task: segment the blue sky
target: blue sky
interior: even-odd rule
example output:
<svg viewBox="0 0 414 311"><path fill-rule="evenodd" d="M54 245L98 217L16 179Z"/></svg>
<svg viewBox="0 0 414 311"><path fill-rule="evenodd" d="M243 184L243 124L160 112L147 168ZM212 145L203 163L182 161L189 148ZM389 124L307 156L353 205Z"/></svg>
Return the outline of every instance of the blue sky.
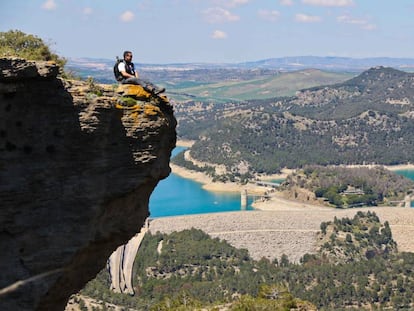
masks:
<svg viewBox="0 0 414 311"><path fill-rule="evenodd" d="M414 0L184 0L0 0L0 32L15 29L39 36L51 45L52 49L60 55L68 58L87 57L112 59L117 55L121 56L123 50L133 50L135 62L148 63L223 62L228 63L250 61L276 57L312 55L318 56L373 57L414 57Z"/></svg>

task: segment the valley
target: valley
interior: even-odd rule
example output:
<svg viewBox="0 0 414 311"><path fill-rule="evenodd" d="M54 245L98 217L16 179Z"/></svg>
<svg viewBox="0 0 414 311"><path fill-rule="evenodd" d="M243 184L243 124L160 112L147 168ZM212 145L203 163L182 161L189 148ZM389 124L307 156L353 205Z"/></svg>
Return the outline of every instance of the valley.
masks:
<svg viewBox="0 0 414 311"><path fill-rule="evenodd" d="M174 111L178 121L177 129L180 140L186 142L186 151L178 154L172 161L173 173L202 182L211 191L239 191L248 188L252 193L266 194L266 199L254 202L255 211L233 212L151 218L148 240L136 258L139 274L135 280L137 292L142 294L132 301L111 295L105 287L105 272L101 273L82 293L89 297L105 297L105 301L126 306L144 306L147 298L153 299L154 306L171 305L172 301L161 297L178 297L170 290L178 288L188 290L205 303L211 307L211 299L229 300L214 290L216 281L223 286L236 286L227 279L228 275L238 276L235 271L242 271L244 280L254 280L250 285L244 283L242 292L249 291L256 294L259 289L252 286L266 281L269 286L284 273L299 275L307 275L321 269L334 269L318 257L321 224L339 218L348 219L360 212L375 211L381 221L389 224L399 251L398 258L410 258L414 245L409 237L414 233L414 209L392 206L388 202L366 201L376 206L357 208L333 208L338 202L315 198L316 189L303 187L307 181L300 174L292 178L300 169L309 170L308 165L355 167L357 172L368 165L377 167L412 163L414 151L412 121L413 115L414 79L411 73L383 67L377 67L358 73L329 73L311 69L282 73L268 69L254 72L249 69L196 69L186 79L197 71L198 79L181 80L170 76L164 82L173 100ZM409 306L411 302L406 294L388 296L389 283L380 284L377 294L388 301L375 301L366 295L376 288L381 276L375 274L364 289L355 285L351 286L360 295L357 301L349 298L347 305L357 309L387 306ZM333 297L337 294L330 292L324 299L316 289L299 297L327 310L334 305L337 310L347 307ZM270 176L287 178L292 187L276 191L255 185L253 180ZM400 200L410 190L411 184L391 191L393 195L373 191L379 199ZM175 237L168 243L177 243L181 238L188 251L201 253L187 258L179 245L163 243L162 252L156 242L170 237ZM160 260L164 249L175 253L148 268L144 268L157 249ZM346 265L335 276L351 269L367 269L378 262L372 261L354 266ZM215 242L206 242L206 249L195 243L201 236L197 229L205 233ZM384 179L400 186L399 179L383 174ZM339 201L346 205L354 204L349 197L340 196ZM290 283L296 296L303 286ZM367 180L363 180L365 195L371 195ZM392 265L387 256L377 259L382 264ZM338 178L351 186L357 188L358 182ZM319 78L303 82L299 78L313 75ZM211 265L219 273L218 281L211 273ZM319 275L306 288L314 288L315 280L322 282ZM341 297L354 297L344 289ZM247 253L252 262L242 263ZM205 259L215 261L206 266L202 263ZM236 250L231 250L219 243L227 243ZM265 273L276 267L273 276ZM264 85L274 91L269 96ZM226 77L223 82L219 80L219 73ZM284 276L284 282L295 282ZM219 248L219 256L215 252L215 247ZM406 286L411 286L408 277ZM329 184L336 184L325 178Z"/></svg>

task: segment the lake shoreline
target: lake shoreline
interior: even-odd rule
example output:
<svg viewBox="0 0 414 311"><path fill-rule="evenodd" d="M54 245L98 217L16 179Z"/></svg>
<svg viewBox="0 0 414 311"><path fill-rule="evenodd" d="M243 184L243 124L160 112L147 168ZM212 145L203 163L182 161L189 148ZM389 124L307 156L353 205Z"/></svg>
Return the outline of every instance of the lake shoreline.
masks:
<svg viewBox="0 0 414 311"><path fill-rule="evenodd" d="M202 172L195 171L170 163L170 166L173 173L181 177L190 179L198 183L202 183L202 188L208 191L217 192L240 192L245 189L250 192L261 194L269 190L267 187L260 186L250 183L244 185L236 182L225 182L227 183L212 181L211 177ZM367 164L369 165L338 165L338 167L354 168L363 167L373 168L374 167L382 166L391 171L414 170L414 164L408 163L407 164L389 165ZM296 171L296 169L283 168L280 173L276 174L264 175L266 174L257 175L257 179L263 181L268 181L286 179L288 175ZM196 141L185 140L178 140L176 146L190 148Z"/></svg>
<svg viewBox="0 0 414 311"><path fill-rule="evenodd" d="M305 208L317 210L331 208L316 201L308 202L286 198L283 192L264 186L260 186L252 182L246 184L242 184L234 182L219 182L213 181L211 177L202 172L195 171L170 163L171 168L173 173L183 178L189 179L200 184L203 189L212 192L217 192L240 193L246 189L248 194L261 196L267 194L267 200L257 200L250 205L256 210L269 211L290 211L305 207ZM378 165L374 164L362 165L339 165L336 167L354 168L369 167L367 168L383 167L391 171L414 171L414 164L408 163L407 164L391 165ZM263 175L258 175L257 180L268 181L284 179L290 174L296 171L293 169L285 169L281 169L281 174ZM194 142L180 140L176 145L181 146L190 147Z"/></svg>
<svg viewBox="0 0 414 311"><path fill-rule="evenodd" d="M218 182L212 181L211 177L204 173L195 171L170 163L170 166L173 173L181 177L190 179L198 183L202 184L202 188L208 191L217 192L240 192L246 189L250 193L254 193L261 194L265 192L269 188L265 187L256 185L252 183L244 184L233 182ZM292 170L282 170L283 173L263 176L262 175L261 180L270 180L285 179Z"/></svg>
<svg viewBox="0 0 414 311"><path fill-rule="evenodd" d="M212 178L201 172L193 171L170 163L173 174L197 183L204 189L212 193L217 192L231 192L240 194L241 190L250 188L249 195L254 188L259 192L269 191L267 200L258 200L251 205L255 210L241 211L217 211L193 214L176 215L155 217L150 222L150 231L170 232L193 228L201 229L211 236L226 240L235 247L248 249L253 258L258 260L263 257L270 258L279 258L283 254L287 254L292 261L298 262L305 253L312 253L316 251L317 233L320 229L320 223L324 221L332 221L334 217L352 217L359 211L375 211L383 223L387 219L390 223L394 238L398 243L400 251L409 251L414 252L414 243L410 237L414 234L414 208L390 207L383 206L346 209L339 209L320 204L314 201L301 201L289 197L284 193L253 185L243 185L235 183L227 183L213 182ZM402 165L386 166L386 168L393 171L408 170L414 171L414 165L406 164ZM262 180L272 180L284 178L295 170L289 170L277 175L258 177ZM374 165L354 165L346 167L374 167Z"/></svg>

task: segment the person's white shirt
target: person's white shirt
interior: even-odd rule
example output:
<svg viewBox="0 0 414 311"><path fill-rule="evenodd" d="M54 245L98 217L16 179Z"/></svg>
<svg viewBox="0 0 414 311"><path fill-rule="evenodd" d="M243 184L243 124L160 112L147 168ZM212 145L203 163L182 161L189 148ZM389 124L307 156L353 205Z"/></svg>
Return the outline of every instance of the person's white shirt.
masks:
<svg viewBox="0 0 414 311"><path fill-rule="evenodd" d="M124 62L120 62L118 65L118 70L121 72L126 72L126 67Z"/></svg>

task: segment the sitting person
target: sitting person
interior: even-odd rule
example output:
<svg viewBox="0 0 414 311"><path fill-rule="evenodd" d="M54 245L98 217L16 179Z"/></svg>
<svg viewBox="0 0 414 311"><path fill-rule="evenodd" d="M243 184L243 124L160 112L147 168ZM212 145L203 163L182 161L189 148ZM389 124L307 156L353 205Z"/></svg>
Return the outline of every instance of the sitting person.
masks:
<svg viewBox="0 0 414 311"><path fill-rule="evenodd" d="M123 61L120 61L118 65L118 70L121 76L119 80L122 84L132 84L141 85L145 90L154 94L159 94L165 91L165 88L159 88L150 82L139 78L139 74L135 69L134 63L132 63L132 52L126 50L123 55Z"/></svg>

